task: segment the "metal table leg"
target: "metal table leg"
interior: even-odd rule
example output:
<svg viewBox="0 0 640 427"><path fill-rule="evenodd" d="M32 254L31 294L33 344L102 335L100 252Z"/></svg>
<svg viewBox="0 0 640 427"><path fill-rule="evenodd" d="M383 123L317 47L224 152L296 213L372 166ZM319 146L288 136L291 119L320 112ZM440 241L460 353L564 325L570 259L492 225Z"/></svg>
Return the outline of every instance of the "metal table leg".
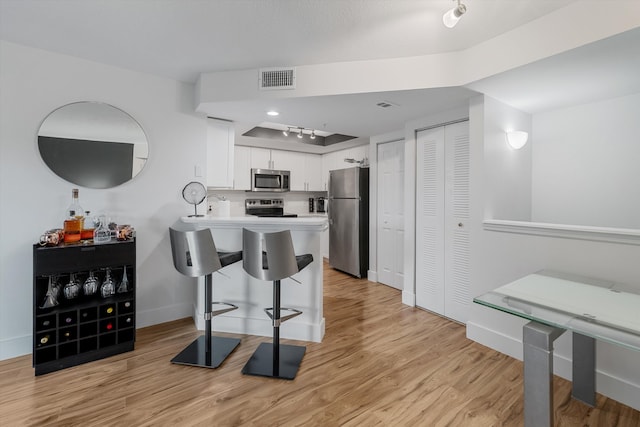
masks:
<svg viewBox="0 0 640 427"><path fill-rule="evenodd" d="M553 341L563 333L564 329L556 328L535 322L530 322L523 327L524 371L524 427L553 427L553 386L552 382L553 370Z"/></svg>
<svg viewBox="0 0 640 427"><path fill-rule="evenodd" d="M573 331L573 345L572 384L572 397L594 408L596 401L595 382L595 339Z"/></svg>

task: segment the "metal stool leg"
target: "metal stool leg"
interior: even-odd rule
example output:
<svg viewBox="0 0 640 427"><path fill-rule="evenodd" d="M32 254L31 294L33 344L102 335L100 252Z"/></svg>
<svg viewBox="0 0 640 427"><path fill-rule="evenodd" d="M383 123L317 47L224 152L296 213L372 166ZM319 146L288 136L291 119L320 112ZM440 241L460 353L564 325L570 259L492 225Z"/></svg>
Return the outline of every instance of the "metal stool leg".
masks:
<svg viewBox="0 0 640 427"><path fill-rule="evenodd" d="M225 359L230 355L240 343L240 339L223 337L212 337L212 274L205 275L205 310L204 314L205 324L205 333L195 340L180 353L171 360L171 363L193 366L212 368L216 368L220 366ZM235 309L235 307L230 309L221 310L214 312L217 314Z"/></svg>
<svg viewBox="0 0 640 427"><path fill-rule="evenodd" d="M244 367L242 371L243 374L293 380L296 375L306 350L305 346L299 346L280 344L280 336L279 329L282 322L303 313L299 310L287 309L295 313L282 317L281 314L281 287L280 280L273 281L273 308L265 310L272 320L273 330L273 343L261 343ZM272 309L272 315L267 311Z"/></svg>

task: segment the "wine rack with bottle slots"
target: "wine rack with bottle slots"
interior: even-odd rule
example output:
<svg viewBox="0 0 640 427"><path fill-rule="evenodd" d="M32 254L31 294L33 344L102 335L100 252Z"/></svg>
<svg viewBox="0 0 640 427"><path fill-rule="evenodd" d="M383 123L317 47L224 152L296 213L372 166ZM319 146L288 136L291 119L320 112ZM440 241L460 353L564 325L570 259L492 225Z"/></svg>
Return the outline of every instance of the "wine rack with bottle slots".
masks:
<svg viewBox="0 0 640 427"><path fill-rule="evenodd" d="M135 342L135 293L136 283L135 240L96 245L92 244L81 244L52 247L41 247L35 244L33 250L34 291L33 312L33 364L36 376L132 350ZM115 285L114 294L106 296L101 295L101 287L108 273ZM80 286L76 296L72 298L65 297L64 286L75 279ZM83 292L83 285L91 274L96 280L95 293ZM126 274L128 283L118 289ZM55 282L58 288L55 292Z"/></svg>

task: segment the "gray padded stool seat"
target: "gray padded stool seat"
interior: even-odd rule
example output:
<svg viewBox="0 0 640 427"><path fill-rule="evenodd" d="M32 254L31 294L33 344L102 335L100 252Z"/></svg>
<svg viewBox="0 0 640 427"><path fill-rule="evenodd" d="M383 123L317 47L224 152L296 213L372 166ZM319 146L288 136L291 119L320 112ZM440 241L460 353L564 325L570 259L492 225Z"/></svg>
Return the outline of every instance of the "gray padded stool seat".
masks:
<svg viewBox="0 0 640 427"><path fill-rule="evenodd" d="M295 256L290 230L270 233L262 233L243 229L243 268L248 274L257 279L268 281L273 281L273 306L264 310L272 320L273 330L273 343L261 343L242 370L243 374L254 375L294 380L306 350L305 346L281 345L279 330L281 323L303 313L296 309L281 307L281 280L292 276L302 270L314 260L311 254ZM282 317L281 310L290 313Z"/></svg>
<svg viewBox="0 0 640 427"><path fill-rule="evenodd" d="M169 227L174 267L182 274L189 277L205 277L204 292L205 299L204 306L205 332L171 360L172 363L186 365L213 368L217 368L240 343L239 339L223 337L212 337L212 317L237 309L236 305L220 302L212 302L212 273L226 266L242 260L242 252L218 252L209 229L198 230L186 229L180 230ZM227 307L212 311L213 305L221 305Z"/></svg>

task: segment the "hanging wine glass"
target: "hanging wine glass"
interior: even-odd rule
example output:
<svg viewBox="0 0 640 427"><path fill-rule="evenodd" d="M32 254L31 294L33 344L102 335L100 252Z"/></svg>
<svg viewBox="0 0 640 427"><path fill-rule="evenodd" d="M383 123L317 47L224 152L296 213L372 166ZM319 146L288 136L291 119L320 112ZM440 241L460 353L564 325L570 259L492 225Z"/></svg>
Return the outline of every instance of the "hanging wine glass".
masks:
<svg viewBox="0 0 640 427"><path fill-rule="evenodd" d="M93 271L90 271L89 276L85 281L83 287L83 291L85 295L89 296L94 294L97 292L99 284L99 280L95 277Z"/></svg>
<svg viewBox="0 0 640 427"><path fill-rule="evenodd" d="M123 274L121 282L118 287L117 292L120 293L125 293L129 291L129 282L127 277L126 266L126 264L123 268Z"/></svg>
<svg viewBox="0 0 640 427"><path fill-rule="evenodd" d="M59 304L57 297L58 293L58 288L54 284L55 280L55 276L49 276L48 286L47 291L44 302L40 308L44 309L53 307Z"/></svg>
<svg viewBox="0 0 640 427"><path fill-rule="evenodd" d="M74 299L78 297L80 292L80 282L76 278L74 273L70 273L69 282L64 286L63 291L64 295L66 299Z"/></svg>
<svg viewBox="0 0 640 427"><path fill-rule="evenodd" d="M107 298L115 294L116 286L115 288L115 283L111 277L111 269L107 267L105 278L101 286L100 290L102 298Z"/></svg>

